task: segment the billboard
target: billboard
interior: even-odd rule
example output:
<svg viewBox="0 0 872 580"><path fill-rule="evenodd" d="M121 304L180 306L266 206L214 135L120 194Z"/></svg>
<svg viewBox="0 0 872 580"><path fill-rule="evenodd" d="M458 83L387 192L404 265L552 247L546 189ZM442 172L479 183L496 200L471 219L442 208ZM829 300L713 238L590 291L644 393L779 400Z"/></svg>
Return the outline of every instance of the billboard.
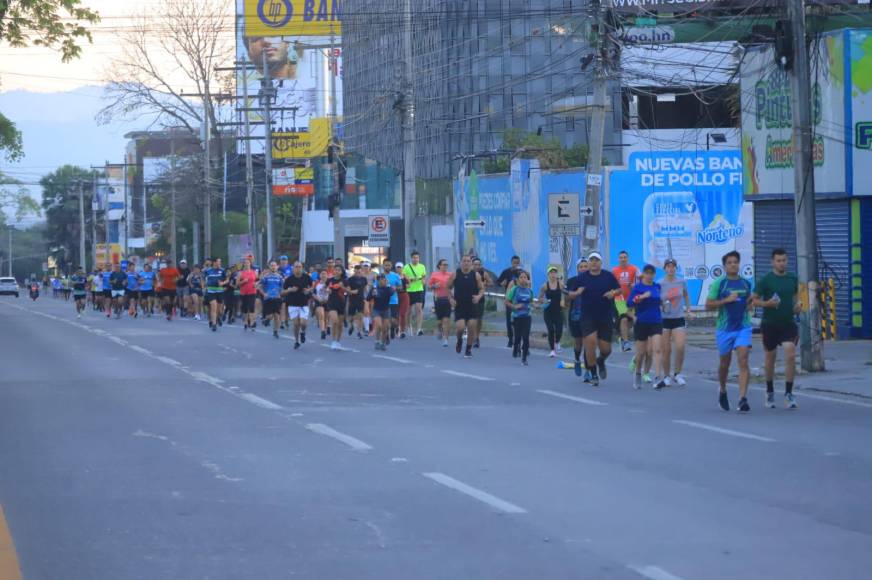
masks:
<svg viewBox="0 0 872 580"><path fill-rule="evenodd" d="M851 100L848 104L847 114L849 121L846 125L846 141L853 144L850 160L849 173L853 195L872 195L872 182L869 178L869 171L862 169L872 167L872 29L845 31L846 45L845 57L847 70L849 74Z"/></svg>
<svg viewBox="0 0 872 580"><path fill-rule="evenodd" d="M277 133L303 133L314 130L311 120L325 117L333 111L332 95L336 94L336 112L341 115L342 86L341 81L341 39L337 37L341 31L339 0L236 0L237 19L236 42L236 61L250 63L248 69L240 69L237 75L237 98L243 113L251 120L249 139L253 154L264 153L264 128L260 95L264 78L264 60L275 97L271 102L272 111L270 122L273 131ZM239 125L239 135L244 138L244 126ZM245 143L240 139L240 153ZM335 57L331 66L331 49Z"/></svg>
<svg viewBox="0 0 872 580"><path fill-rule="evenodd" d="M320 156L325 155L331 140L331 120L324 117L310 120L309 130L305 132L277 132L272 135L273 159L309 159Z"/></svg>
<svg viewBox="0 0 872 580"><path fill-rule="evenodd" d="M740 73L740 81L742 106L742 153L745 172L744 191L746 195L765 194L793 194L795 187L794 183L793 102L790 74L776 65L774 51L771 45L747 51ZM844 45L841 34L823 36L818 46L812 73L813 156L815 187L817 193L843 194L848 191L846 181L845 111L844 102L845 82Z"/></svg>
<svg viewBox="0 0 872 580"><path fill-rule="evenodd" d="M310 167L293 167L273 170L272 194L276 196L308 196L314 194L314 168Z"/></svg>
<svg viewBox="0 0 872 580"><path fill-rule="evenodd" d="M544 280L547 268L554 265L563 273L578 259L580 240L579 235L564 235L550 236L548 219L549 201L554 193L577 197L580 206L585 190L585 173L579 170L555 171L542 171L537 160L514 159L511 174L479 175L474 171L469 175L461 174L454 183L457 246L463 253L478 256L488 270L498 272L509 265L512 255L521 257L522 267L530 271L535 282Z"/></svg>
<svg viewBox="0 0 872 580"><path fill-rule="evenodd" d="M119 220L124 216L125 210L125 174L123 165L107 165L105 168L107 192L108 194L106 202L107 214L107 219L113 221Z"/></svg>
<svg viewBox="0 0 872 580"><path fill-rule="evenodd" d="M753 204L744 202L742 186L742 159L738 150L715 151L632 152L626 169L611 171L609 181L609 264L616 264L620 250L626 250L637 267L649 263L662 270L665 259L670 256L676 259L680 274L687 279L692 305L702 306L710 283L722 275L721 258L727 251L738 250L742 255L741 276L753 279Z"/></svg>

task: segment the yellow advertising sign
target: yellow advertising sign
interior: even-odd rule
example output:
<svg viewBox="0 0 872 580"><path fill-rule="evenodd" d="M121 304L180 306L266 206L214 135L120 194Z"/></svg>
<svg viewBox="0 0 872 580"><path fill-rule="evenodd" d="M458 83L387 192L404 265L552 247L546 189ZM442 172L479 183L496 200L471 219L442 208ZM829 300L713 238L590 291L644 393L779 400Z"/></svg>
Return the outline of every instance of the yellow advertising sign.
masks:
<svg viewBox="0 0 872 580"><path fill-rule="evenodd" d="M317 118L310 121L308 132L276 132L272 134L272 150L274 159L308 159L325 155L331 140L331 123L329 118Z"/></svg>
<svg viewBox="0 0 872 580"><path fill-rule="evenodd" d="M244 37L309 36L341 36L341 0L244 0Z"/></svg>

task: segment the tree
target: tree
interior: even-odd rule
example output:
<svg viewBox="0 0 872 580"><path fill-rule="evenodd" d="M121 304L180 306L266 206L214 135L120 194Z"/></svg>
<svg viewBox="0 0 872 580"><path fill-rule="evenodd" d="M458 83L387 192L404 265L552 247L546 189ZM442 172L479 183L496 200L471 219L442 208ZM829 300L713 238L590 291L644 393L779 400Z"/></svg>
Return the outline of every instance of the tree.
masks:
<svg viewBox="0 0 872 580"><path fill-rule="evenodd" d="M587 162L589 148L585 145L578 145L568 148L564 147L556 138L549 139L537 134L530 133L514 128L510 128L503 133L503 143L500 154L485 163L485 173L501 173L510 171L511 158L534 159L539 159L542 169L561 169L573 167L584 167Z"/></svg>
<svg viewBox="0 0 872 580"><path fill-rule="evenodd" d="M81 55L81 40L92 41L92 35L82 23L96 24L99 20L99 16L96 12L81 6L81 0L0 0L0 39L13 47L25 47L31 45L60 49L63 62L68 62Z"/></svg>
<svg viewBox="0 0 872 580"><path fill-rule="evenodd" d="M20 181L9 177L0 172L0 220L4 219L6 215L13 215L17 223L28 216L39 216L40 212L40 207L36 200L30 196L29 190L22 185Z"/></svg>
<svg viewBox="0 0 872 580"><path fill-rule="evenodd" d="M43 199L42 206L45 213L47 225L45 232L45 238L51 252L55 253L60 267L65 270L68 264L78 263L79 235L79 200L78 193L80 181L84 188L84 202L86 208L90 207L93 172L89 169L69 165L65 165L42 177L40 184L43 189ZM90 225L91 212L86 210L86 234Z"/></svg>
<svg viewBox="0 0 872 580"><path fill-rule="evenodd" d="M0 113L0 151L5 151L4 155L8 161L17 161L23 156L23 145L21 132L17 130L13 122Z"/></svg>
<svg viewBox="0 0 872 580"><path fill-rule="evenodd" d="M230 64L234 56L234 40L226 31L234 29L230 0L212 0L192 2L188 0L158 0L157 5L151 5L136 16L133 26L117 33L122 55L113 59L106 70L104 96L108 103L97 115L97 122L104 124L119 119L133 119L145 116L156 117L157 123L164 126L181 125L194 132L199 132L199 125L208 117L213 134L217 134L219 109L216 96L221 93L223 82L228 90L233 76L216 72L215 66ZM194 101L177 88L179 80L195 87L199 96ZM161 25L156 29L154 14L161 14Z"/></svg>

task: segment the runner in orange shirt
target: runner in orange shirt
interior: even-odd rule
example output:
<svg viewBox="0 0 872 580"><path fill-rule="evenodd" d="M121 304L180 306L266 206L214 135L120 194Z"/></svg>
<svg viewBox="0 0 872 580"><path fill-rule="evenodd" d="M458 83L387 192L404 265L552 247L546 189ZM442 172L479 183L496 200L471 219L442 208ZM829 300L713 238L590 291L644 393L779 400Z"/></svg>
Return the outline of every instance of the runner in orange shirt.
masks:
<svg viewBox="0 0 872 580"><path fill-rule="evenodd" d="M636 283L639 276L639 272L637 267L629 263L629 255L627 251L623 250L619 253L619 265L614 268L613 272L620 285L624 304L622 309L618 304L619 314L619 321L621 341L621 348L623 352L627 352L631 350L631 345L629 339L629 330L632 324L632 316L626 307L626 302L632 288Z"/></svg>
<svg viewBox="0 0 872 580"><path fill-rule="evenodd" d="M177 281L181 275L178 269L174 267L173 260L167 258L166 266L159 271L159 281L161 289L160 295L162 300L167 320L171 321L174 311L174 304L177 292Z"/></svg>

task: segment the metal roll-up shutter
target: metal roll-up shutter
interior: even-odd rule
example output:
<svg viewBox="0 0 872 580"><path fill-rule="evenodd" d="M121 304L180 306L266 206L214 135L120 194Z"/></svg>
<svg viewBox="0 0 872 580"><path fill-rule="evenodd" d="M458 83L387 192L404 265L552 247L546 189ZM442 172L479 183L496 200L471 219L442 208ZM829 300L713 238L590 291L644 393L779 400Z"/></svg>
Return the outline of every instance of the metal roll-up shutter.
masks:
<svg viewBox="0 0 872 580"><path fill-rule="evenodd" d="M850 335L851 313L850 243L850 201L845 200L819 200L816 205L816 222L817 226L819 274L821 280L833 278L836 288L837 331L840 338L846 338ZM771 270L771 250L780 247L789 253L789 270L796 271L796 238L794 205L792 201L762 201L754 203L754 251L755 275L758 280Z"/></svg>
<svg viewBox="0 0 872 580"><path fill-rule="evenodd" d="M860 199L860 216L859 220L860 226L860 270L854 284L862 284L861 289L865 290L862 297L862 337L868 339L872 339L872 292L872 288L867 281L872 273L872 198Z"/></svg>
<svg viewBox="0 0 872 580"><path fill-rule="evenodd" d="M763 202L754 202L754 237L753 241L755 274L757 282L771 270L771 253L776 248L783 248L788 251L789 259L788 269L796 272L795 249L795 225L793 205L793 201L767 201Z"/></svg>
<svg viewBox="0 0 872 580"><path fill-rule="evenodd" d="M837 335L840 339L850 338L851 324L850 227L850 199L818 201L816 205L816 218L819 254L818 259L821 282L830 279L834 279L836 295Z"/></svg>

